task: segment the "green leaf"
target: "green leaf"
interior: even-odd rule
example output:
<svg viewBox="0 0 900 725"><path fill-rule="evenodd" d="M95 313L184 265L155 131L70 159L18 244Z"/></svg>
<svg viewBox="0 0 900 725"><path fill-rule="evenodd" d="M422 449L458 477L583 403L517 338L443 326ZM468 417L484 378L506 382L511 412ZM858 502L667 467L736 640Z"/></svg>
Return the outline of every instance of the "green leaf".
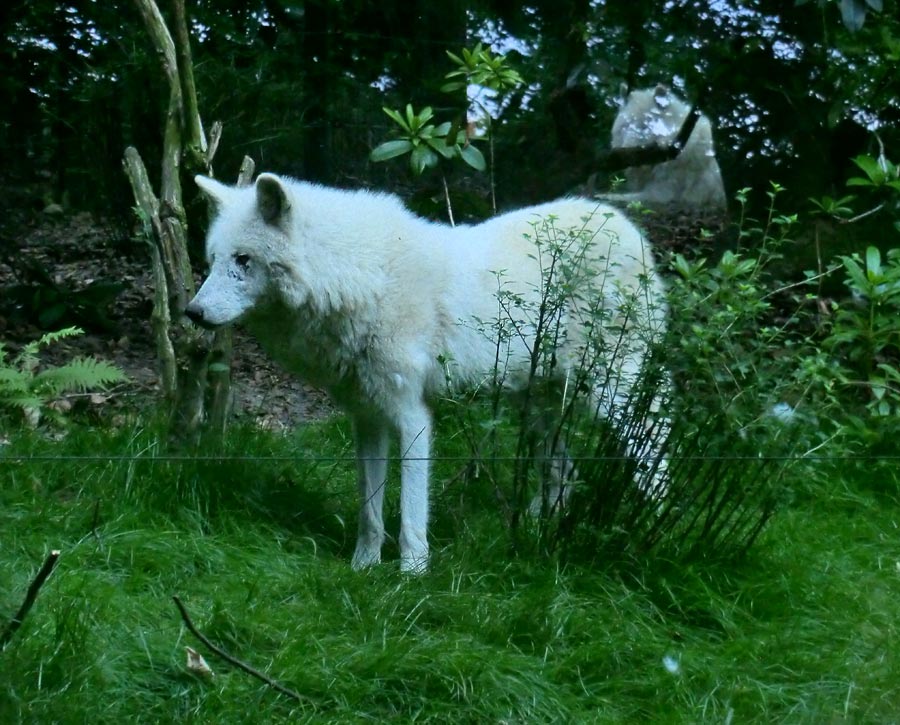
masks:
<svg viewBox="0 0 900 725"><path fill-rule="evenodd" d="M869 246L866 251L866 256L867 276L869 281L874 282L880 281L882 276L881 261L881 255L879 249L873 246Z"/></svg>
<svg viewBox="0 0 900 725"><path fill-rule="evenodd" d="M858 262L850 256L841 256L840 258L847 274L847 279L845 282L851 289L861 294L867 294L870 286L867 277Z"/></svg>
<svg viewBox="0 0 900 725"><path fill-rule="evenodd" d="M846 182L846 186L866 186L870 187L875 185L871 180L860 177L852 177Z"/></svg>
<svg viewBox="0 0 900 725"><path fill-rule="evenodd" d="M398 111L383 107L383 112L387 115L404 130L411 134L412 132L408 124L403 117Z"/></svg>
<svg viewBox="0 0 900 725"><path fill-rule="evenodd" d="M848 30L852 32L856 32L862 28L865 22L867 11L866 4L861 0L840 0L840 6L843 23Z"/></svg>
<svg viewBox="0 0 900 725"><path fill-rule="evenodd" d="M410 152L413 148L412 142L406 139L399 139L383 143L371 151L369 158L371 162L382 162Z"/></svg>
<svg viewBox="0 0 900 725"><path fill-rule="evenodd" d="M484 156L475 146L470 144L460 148L460 154L463 160L471 167L479 171L484 171L486 168L486 162Z"/></svg>
<svg viewBox="0 0 900 725"><path fill-rule="evenodd" d="M689 279L692 275L692 266L690 265L682 254L678 253L674 257L671 264L677 273L680 274L682 278Z"/></svg>
<svg viewBox="0 0 900 725"><path fill-rule="evenodd" d="M101 388L111 383L121 382L127 379L123 372L110 363L93 358L85 357L79 357L61 366L47 369L35 376L32 382L32 390L51 395L73 390L87 390L93 388Z"/></svg>
<svg viewBox="0 0 900 725"><path fill-rule="evenodd" d="M433 167L437 165L439 158L427 145L418 145L412 152L410 158L410 164L413 171L416 175L420 175L425 169Z"/></svg>
<svg viewBox="0 0 900 725"><path fill-rule="evenodd" d="M447 93L451 93L462 89L467 87L467 83L463 81L457 81L444 84L440 88L441 91Z"/></svg>
<svg viewBox="0 0 900 725"><path fill-rule="evenodd" d="M31 379L31 375L29 373L11 368L0 367L0 393L4 393L13 391L24 392L28 390Z"/></svg>
<svg viewBox="0 0 900 725"><path fill-rule="evenodd" d="M427 141L435 137L435 127L433 124L429 124L420 129L418 133L418 137L419 139Z"/></svg>
<svg viewBox="0 0 900 725"><path fill-rule="evenodd" d="M459 154L459 147L455 144L448 144L445 138L441 137L427 139L426 142L431 148L438 152L443 158L450 159Z"/></svg>
<svg viewBox="0 0 900 725"><path fill-rule="evenodd" d="M877 185L885 181L885 172L879 163L877 159L866 155L861 155L852 159L853 163L857 165L866 175L873 184Z"/></svg>

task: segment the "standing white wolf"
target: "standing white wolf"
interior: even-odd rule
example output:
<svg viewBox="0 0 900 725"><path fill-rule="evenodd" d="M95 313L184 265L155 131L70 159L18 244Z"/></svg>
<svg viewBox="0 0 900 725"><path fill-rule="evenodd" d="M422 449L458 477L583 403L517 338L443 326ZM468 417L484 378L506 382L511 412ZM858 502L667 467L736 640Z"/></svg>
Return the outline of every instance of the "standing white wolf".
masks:
<svg viewBox="0 0 900 725"><path fill-rule="evenodd" d="M600 318L611 355L593 389L593 400L602 414L625 400L645 358L652 335L663 331L665 312L663 287L654 269L651 253L638 230L617 210L587 200L567 199L502 215L476 226L448 227L413 216L393 195L331 189L263 173L252 188L233 188L200 176L195 180L218 208L207 239L208 277L185 311L189 318L208 328L241 321L276 361L311 384L325 389L352 419L357 453L361 510L353 567L360 568L379 563L384 535L382 507L390 433L399 433L401 466L401 570L422 571L427 565L428 484L431 425L429 399L446 389L448 379L475 387L495 378L498 359L503 367L503 384L514 389L527 385L531 374L536 314L546 279L548 258L536 240L536 224L552 227L566 245L580 244L569 262L581 268L582 290L571 290L556 319L569 333L559 335L556 372L565 380L585 358L585 330ZM515 331L499 345L493 331L504 316ZM631 454L659 455L661 448L655 443Z"/></svg>
<svg viewBox="0 0 900 725"><path fill-rule="evenodd" d="M698 210L720 213L726 211L727 203L721 172L716 159L711 120L702 113L684 147L676 158L653 166L632 167L625 171L627 193L605 195L605 199L623 201L639 201L653 209ZM667 147L675 141L691 109L665 85L660 84L653 88L634 90L623 98L611 131L611 148Z"/></svg>

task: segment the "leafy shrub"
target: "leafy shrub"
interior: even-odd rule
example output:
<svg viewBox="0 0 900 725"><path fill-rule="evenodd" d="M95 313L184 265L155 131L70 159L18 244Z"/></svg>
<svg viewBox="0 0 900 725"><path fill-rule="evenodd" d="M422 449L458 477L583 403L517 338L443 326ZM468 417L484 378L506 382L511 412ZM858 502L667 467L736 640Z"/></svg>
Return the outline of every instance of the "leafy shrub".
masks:
<svg viewBox="0 0 900 725"><path fill-rule="evenodd" d="M900 250L890 250L885 261L877 247L868 247L864 261L856 254L839 257L845 277L844 282L851 294L850 300L844 303L833 303L823 347L833 355L838 364L832 369L835 380L850 390L862 391L866 410L870 415L879 417L900 415Z"/></svg>
<svg viewBox="0 0 900 725"><path fill-rule="evenodd" d="M71 327L47 333L37 340L26 344L15 357L9 358L4 344L0 341L0 408L21 412L29 423L36 425L49 402L70 391L87 391L125 380L125 374L113 365L90 357L78 357L61 366L40 368L39 352L41 347L50 345L62 339L83 334L79 328Z"/></svg>
<svg viewBox="0 0 900 725"><path fill-rule="evenodd" d="M889 249L886 253L870 244L863 255L855 253L839 255L829 271L840 275L848 294L830 302L820 322L820 356L823 362L817 369L810 366L811 375L838 405L844 443L856 450L887 444L892 452L896 450L894 417L900 412L900 249ZM847 186L858 191L860 196L848 195L836 200L826 197L811 200L818 216L825 216L837 225L848 225L866 220L867 230L878 238L885 221L900 232L900 167L887 159L879 139L879 156L858 156L851 160L863 174L848 179ZM855 207L858 202L869 207L860 213ZM883 248L893 242L882 242Z"/></svg>
<svg viewBox="0 0 900 725"><path fill-rule="evenodd" d="M676 260L682 278L672 286L671 331L662 340L646 283L635 290L613 289L615 274L597 282L584 276L581 261L595 242L580 230L560 229L552 218L534 224L532 235L543 276L537 301L529 301L506 286L503 275L498 273L497 318L470 322L497 345L493 383L505 380L508 341L522 338L538 340L530 350L532 368L524 391L513 396L478 395L459 409L478 470L487 472L507 510L512 535L519 548L535 542L542 550L607 561L611 554L662 552L668 557L693 557L712 551L722 555L744 551L752 543L778 505L778 483L786 461L781 455L759 458L759 430L748 435L747 411L755 407L758 421L768 420L758 394L763 360L780 337L772 327L759 324L772 308L763 298L761 273L757 261L732 252L715 265ZM609 334L649 308L651 319L638 321L649 356L626 400L616 396L599 401L592 396L612 368L634 354L626 337ZM573 332L573 322L565 313L575 294L585 316L576 330L586 341L578 347L577 363L562 385L551 384L559 348ZM668 369L674 369L682 391L671 401ZM664 491L652 489L656 479L667 481ZM600 303L618 296L619 304L611 308ZM543 486L552 493L534 499ZM666 455L655 456L663 440Z"/></svg>

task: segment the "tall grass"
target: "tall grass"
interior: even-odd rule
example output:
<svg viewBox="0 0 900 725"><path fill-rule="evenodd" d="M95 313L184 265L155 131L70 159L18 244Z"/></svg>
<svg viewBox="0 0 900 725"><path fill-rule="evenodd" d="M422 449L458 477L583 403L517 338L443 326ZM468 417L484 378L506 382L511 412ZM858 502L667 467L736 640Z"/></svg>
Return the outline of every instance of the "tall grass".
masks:
<svg viewBox="0 0 900 725"><path fill-rule="evenodd" d="M0 492L0 611L11 616L48 548L61 548L63 557L23 626L0 657L0 721L7 722L586 722L888 722L898 713L900 590L896 469L886 465L804 469L804 495L782 509L742 561L731 565L669 563L661 556L642 559L631 568L556 564L547 557L511 552L501 508L491 504L491 488L457 476L456 441L442 445L436 475L434 570L419 578L405 577L390 562L364 573L350 571L355 505L354 463L347 458L343 420L312 426L299 438L244 431L230 438L224 454L277 460L169 460L163 456L154 430L73 431L59 443L26 433L4 446ZM217 675L209 682L188 673L183 647L204 648L184 629L170 596L181 596L200 629L218 645L301 693L303 701L294 702L203 651ZM396 489L390 488L388 507L396 529Z"/></svg>

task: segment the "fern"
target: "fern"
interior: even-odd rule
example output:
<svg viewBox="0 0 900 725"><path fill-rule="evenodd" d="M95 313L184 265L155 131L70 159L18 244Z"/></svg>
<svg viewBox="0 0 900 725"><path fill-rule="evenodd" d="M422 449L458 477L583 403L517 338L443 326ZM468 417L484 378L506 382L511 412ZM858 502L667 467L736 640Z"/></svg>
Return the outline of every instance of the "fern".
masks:
<svg viewBox="0 0 900 725"><path fill-rule="evenodd" d="M40 349L65 338L83 334L82 330L76 327L71 327L47 333L39 339L26 344L13 359L9 360L4 344L0 342L0 408L19 410L32 422L39 420L42 411L49 402L63 394L74 391L84 392L95 389L102 389L111 384L123 381L127 378L120 369L109 363L89 357L78 357L62 365L38 370L40 362Z"/></svg>
<svg viewBox="0 0 900 725"><path fill-rule="evenodd" d="M109 363L88 357L79 357L61 366L44 370L34 376L31 385L32 390L51 397L75 390L83 392L93 388L104 387L110 384L123 381L125 377L121 370Z"/></svg>

